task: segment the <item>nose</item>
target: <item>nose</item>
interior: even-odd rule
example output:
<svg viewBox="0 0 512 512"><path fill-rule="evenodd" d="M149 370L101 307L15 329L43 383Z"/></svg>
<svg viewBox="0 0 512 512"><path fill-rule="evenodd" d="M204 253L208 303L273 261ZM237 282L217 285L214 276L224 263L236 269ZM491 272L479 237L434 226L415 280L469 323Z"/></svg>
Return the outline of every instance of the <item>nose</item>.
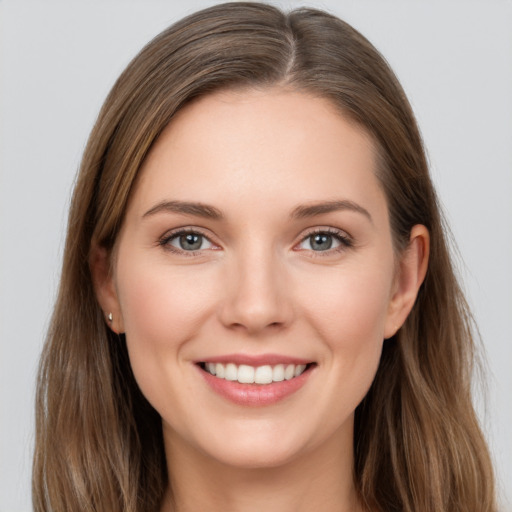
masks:
<svg viewBox="0 0 512 512"><path fill-rule="evenodd" d="M271 254L258 251L258 254L254 253L237 259L227 270L225 296L220 309L220 319L224 326L230 329L240 330L252 335L284 328L290 324L293 316L292 303L285 270L276 257Z"/></svg>

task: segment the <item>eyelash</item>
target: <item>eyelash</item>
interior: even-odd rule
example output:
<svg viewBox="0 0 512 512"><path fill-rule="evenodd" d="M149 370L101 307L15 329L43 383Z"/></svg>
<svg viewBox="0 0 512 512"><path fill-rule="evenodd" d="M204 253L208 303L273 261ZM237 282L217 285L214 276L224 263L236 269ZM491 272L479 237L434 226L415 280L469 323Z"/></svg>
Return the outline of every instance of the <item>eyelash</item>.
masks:
<svg viewBox="0 0 512 512"><path fill-rule="evenodd" d="M328 235L332 237L341 244L337 247L321 251L317 251L309 250L309 251L313 257L323 257L342 252L353 247L354 243L351 237L344 232L333 228L317 228L304 236L299 243L299 245L306 241L308 239L317 235Z"/></svg>
<svg viewBox="0 0 512 512"><path fill-rule="evenodd" d="M199 230L195 229L188 228L186 229L180 229L166 234L158 241L158 245L171 252L188 257L195 256L199 255L202 250L187 251L179 249L169 244L171 241L185 235L197 235L202 237L213 245L216 245L210 240L211 239Z"/></svg>
<svg viewBox="0 0 512 512"><path fill-rule="evenodd" d="M315 257L321 257L338 253L353 247L354 243L352 239L348 235L341 231L333 228L318 228L304 235L296 246L303 243L308 239L316 235L327 235L331 236L341 244L338 247L321 251L308 250ZM189 234L201 236L214 246L215 244L206 235L199 230L198 229L180 229L166 234L158 240L158 245L171 252L188 257L199 255L202 250L189 251L181 250L171 245L170 242L175 239ZM298 249L302 251L307 249Z"/></svg>

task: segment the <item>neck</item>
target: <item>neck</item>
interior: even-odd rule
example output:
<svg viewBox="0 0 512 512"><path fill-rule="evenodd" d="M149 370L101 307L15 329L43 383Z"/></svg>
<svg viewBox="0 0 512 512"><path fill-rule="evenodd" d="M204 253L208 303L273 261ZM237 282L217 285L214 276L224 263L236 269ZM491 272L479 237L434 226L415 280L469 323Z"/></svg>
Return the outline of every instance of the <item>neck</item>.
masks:
<svg viewBox="0 0 512 512"><path fill-rule="evenodd" d="M170 477L169 487L161 512L190 512L200 510L215 512L235 511L240 512L308 512L312 510L322 510L322 512L357 512L361 511L353 479L353 460L352 439L340 445L339 438L330 440L304 455L276 467L256 468L244 468L229 466L200 452L189 445L175 439L173 435L166 435L165 439L167 463Z"/></svg>

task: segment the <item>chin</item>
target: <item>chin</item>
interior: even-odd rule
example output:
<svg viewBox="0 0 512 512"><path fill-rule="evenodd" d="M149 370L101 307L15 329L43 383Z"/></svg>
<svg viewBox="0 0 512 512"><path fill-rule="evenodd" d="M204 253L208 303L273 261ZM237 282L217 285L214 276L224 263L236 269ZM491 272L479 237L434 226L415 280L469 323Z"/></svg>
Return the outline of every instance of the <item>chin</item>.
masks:
<svg viewBox="0 0 512 512"><path fill-rule="evenodd" d="M299 429L290 428L293 423L286 421L280 421L275 419L235 418L218 418L218 422L195 422L193 429L179 428L185 425L179 425L177 429L172 428L169 423L164 422L164 436L172 451L176 451L188 458L194 458L203 459L203 462L218 463L222 465L240 469L273 468L285 465L301 456L311 448L311 441L317 436L302 424Z"/></svg>
<svg viewBox="0 0 512 512"><path fill-rule="evenodd" d="M239 443L229 446L228 449L210 451L209 456L224 465L239 469L267 469L280 467L284 466L298 458L302 450L297 448L280 446L280 443L267 444L263 446L258 443L247 442Z"/></svg>
<svg viewBox="0 0 512 512"><path fill-rule="evenodd" d="M322 428L326 425L315 425L303 420L299 421L281 418L285 421L267 419L263 420L232 418L230 422L226 422L214 429L210 429L207 436L203 435L207 432L198 432L197 442L196 446L211 459L216 460L222 464L242 469L257 469L281 467L305 457L320 446L326 443L332 435L332 431Z"/></svg>

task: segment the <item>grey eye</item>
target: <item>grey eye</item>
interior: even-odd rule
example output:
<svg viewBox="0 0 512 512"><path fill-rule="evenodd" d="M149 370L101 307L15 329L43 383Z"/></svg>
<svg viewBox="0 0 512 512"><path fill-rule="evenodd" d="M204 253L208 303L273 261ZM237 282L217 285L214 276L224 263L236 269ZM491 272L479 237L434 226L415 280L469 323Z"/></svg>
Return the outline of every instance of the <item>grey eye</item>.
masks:
<svg viewBox="0 0 512 512"><path fill-rule="evenodd" d="M334 240L332 235L325 233L319 233L310 236L308 238L311 249L315 251L324 251L332 248Z"/></svg>
<svg viewBox="0 0 512 512"><path fill-rule="evenodd" d="M348 248L352 246L350 239L346 235L341 232L320 231L316 231L305 237L298 246L300 250L304 250L316 252L325 252L333 250L340 250L343 248Z"/></svg>
<svg viewBox="0 0 512 512"><path fill-rule="evenodd" d="M208 239L202 235L198 233L182 233L174 236L169 242L170 245L174 247L183 251L195 251L199 250L208 249L212 247L212 243Z"/></svg>

